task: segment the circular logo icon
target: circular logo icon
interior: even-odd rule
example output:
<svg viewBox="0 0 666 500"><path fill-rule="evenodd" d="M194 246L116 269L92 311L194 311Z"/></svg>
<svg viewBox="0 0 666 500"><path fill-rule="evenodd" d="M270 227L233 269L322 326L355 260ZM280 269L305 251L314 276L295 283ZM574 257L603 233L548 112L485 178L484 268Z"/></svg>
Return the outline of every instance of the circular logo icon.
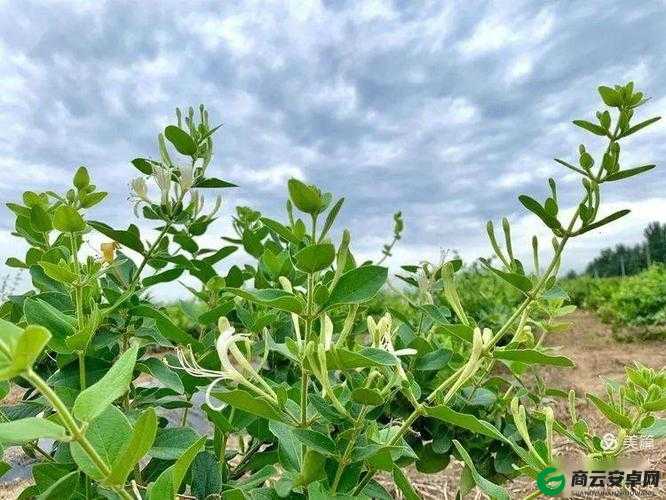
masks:
<svg viewBox="0 0 666 500"><path fill-rule="evenodd" d="M557 474L558 470L557 468L552 466L544 469L537 476L537 485L541 493L547 496L555 496L559 494L564 490L566 482L565 476L561 473Z"/></svg>
<svg viewBox="0 0 666 500"><path fill-rule="evenodd" d="M603 450L607 451L612 449L616 447L617 445L617 439L613 433L608 433L603 436L603 437L600 444Z"/></svg>

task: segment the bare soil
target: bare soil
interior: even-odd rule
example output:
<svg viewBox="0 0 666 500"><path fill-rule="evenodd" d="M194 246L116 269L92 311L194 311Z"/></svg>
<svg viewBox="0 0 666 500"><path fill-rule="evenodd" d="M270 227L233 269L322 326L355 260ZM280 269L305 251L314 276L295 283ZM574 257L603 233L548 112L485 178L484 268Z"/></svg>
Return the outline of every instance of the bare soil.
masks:
<svg viewBox="0 0 666 500"><path fill-rule="evenodd" d="M580 395L590 392L598 392L603 388L605 379L621 379L624 375L624 367L637 361L654 368L666 367L666 341L654 341L638 343L619 343L613 339L611 328L600 322L594 314L580 310L569 317L572 325L569 331L549 340L552 345L562 345L561 352L575 361L577 367L570 369L550 369L545 372L545 380L548 386L568 390L572 388ZM460 463L452 462L444 472L433 475L426 475L410 469L409 474L413 484L425 500L455 499L461 467ZM666 442L655 442L646 459L650 469L661 470L662 482L666 482ZM577 410L601 436L606 431L603 419L599 416L594 407L581 400ZM512 498L523 498L534 491L536 485L530 480L517 480L507 486ZM0 486L0 499L15 499L20 491L30 482L25 479L20 479ZM378 478L396 498L400 498L389 478ZM486 498L483 494L475 490L466 498ZM661 488L653 498L666 498L666 489ZM559 416L564 416L565 407L562 403L556 410ZM563 444L560 449L565 452L568 447ZM6 453L17 451L13 449Z"/></svg>

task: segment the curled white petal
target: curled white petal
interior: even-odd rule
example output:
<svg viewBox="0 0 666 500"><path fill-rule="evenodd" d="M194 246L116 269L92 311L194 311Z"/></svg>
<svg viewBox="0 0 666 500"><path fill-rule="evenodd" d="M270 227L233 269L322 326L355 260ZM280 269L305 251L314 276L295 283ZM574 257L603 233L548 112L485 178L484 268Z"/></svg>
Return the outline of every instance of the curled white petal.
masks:
<svg viewBox="0 0 666 500"><path fill-rule="evenodd" d="M216 385L224 380L224 378L220 377L211 382L208 386L205 393L205 401L208 406L215 411L220 411L226 406L223 404L219 406L215 406L212 402L211 398L211 394Z"/></svg>

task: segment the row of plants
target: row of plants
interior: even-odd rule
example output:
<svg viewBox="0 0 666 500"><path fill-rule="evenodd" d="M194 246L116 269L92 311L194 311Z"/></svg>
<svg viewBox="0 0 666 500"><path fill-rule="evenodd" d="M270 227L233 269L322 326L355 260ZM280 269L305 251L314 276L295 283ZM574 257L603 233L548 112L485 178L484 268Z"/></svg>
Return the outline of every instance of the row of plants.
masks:
<svg viewBox="0 0 666 500"><path fill-rule="evenodd" d="M662 264L655 264L646 270L636 275L623 278L605 278L581 277L564 281L563 286L577 305L597 312L600 318L613 326L616 338L623 340L642 340L666 337L666 266Z"/></svg>
<svg viewBox="0 0 666 500"><path fill-rule="evenodd" d="M651 170L652 166L625 168L620 161L620 141L659 119L632 124L634 110L646 100L632 85L598 88L607 109L597 113L597 123L577 119L574 123L605 141L605 150L598 164L581 144L577 162L557 161L582 176L582 194L572 219L561 221L556 181L550 178L545 202L522 194L519 201L552 231L552 258L540 263L539 240L533 239L533 262L525 265L515 257L510 225L503 219L501 239L490 222L486 228L495 259L482 261L484 272L513 290L502 315L472 315L464 304L496 300L490 280L477 295L457 258L403 265L389 305L372 301L387 285L388 269L382 265L402 231L402 218L396 213L394 238L376 262L355 259L351 234L335 226L345 200L295 179L290 180L282 218L269 218L249 207L237 207L231 223L234 231L213 248L201 244L221 205L206 193L236 186L211 175L214 132L204 107L181 114L158 137L159 158L132 160L142 176L132 181L135 213L156 226L151 240L134 223L123 229L89 218L88 210L105 199L82 166L73 177L73 187L65 192L25 192L21 202L7 204L16 217L15 235L29 243L29 251L6 262L30 274L34 289L9 298L0 308L0 375L2 396L19 391L20 403L1 406L0 441L3 446L19 445L39 462L31 468L34 481L19 498L180 498L271 499L392 498L375 477L387 472L406 499L420 498L405 469L412 465L423 473L438 473L455 458L465 463L458 488L463 496L476 486L492 498L509 499L504 483L519 476L534 477L556 461L555 434L564 436L589 458L614 458L622 448L604 449L601 438L574 412L578 398L587 398L622 436L645 432L661 438L665 420L656 418L666 407L666 373L643 367L628 368L626 381L609 387L606 395L580 395L545 386L538 372L545 366L567 369L574 363L543 343L544 337L563 328L562 317L572 310L556 278L566 243L628 214L626 210L600 217L602 186ZM177 314L150 301L150 287L191 275L199 284L185 287L194 299ZM97 256L82 257L82 244L92 230L108 237ZM189 424L192 407L201 408L213 431L203 435ZM567 418L554 417L553 399L566 398L573 409ZM254 259L250 265L224 265L226 258L242 250Z"/></svg>

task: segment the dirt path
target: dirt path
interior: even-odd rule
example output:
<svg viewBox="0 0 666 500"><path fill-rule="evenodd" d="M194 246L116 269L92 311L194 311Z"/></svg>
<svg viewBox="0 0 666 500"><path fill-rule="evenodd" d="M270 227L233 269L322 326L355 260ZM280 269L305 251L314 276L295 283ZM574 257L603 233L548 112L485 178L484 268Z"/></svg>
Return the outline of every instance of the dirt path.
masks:
<svg viewBox="0 0 666 500"><path fill-rule="evenodd" d="M549 340L552 345L562 345L561 352L575 361L577 367L567 370L546 370L545 375L546 385L566 390L574 388L580 397L587 392L597 392L604 387L604 378L623 378L625 366L637 361L654 368L666 367L666 341L659 341L625 344L616 342L612 337L610 328L599 321L595 315L587 312L576 312L569 317L573 328ZM452 463L443 473L432 475L424 475L412 470L410 476L415 486L424 499L431 500L454 499L461 468L459 463ZM662 480L666 474L666 443L662 442L654 447L649 458L650 466L662 471ZM578 413L587 419L591 426L603 433L603 421L594 408L582 401L578 407ZM507 486L513 498L522 498L534 490L534 482L524 480L515 482ZM0 499L14 499L26 483L19 481L0 487ZM390 479L381 480L389 490L393 492L393 485ZM467 498L482 498L481 494L474 491ZM565 406L561 405L557 409L558 414L563 414ZM665 492L662 498L666 498Z"/></svg>

